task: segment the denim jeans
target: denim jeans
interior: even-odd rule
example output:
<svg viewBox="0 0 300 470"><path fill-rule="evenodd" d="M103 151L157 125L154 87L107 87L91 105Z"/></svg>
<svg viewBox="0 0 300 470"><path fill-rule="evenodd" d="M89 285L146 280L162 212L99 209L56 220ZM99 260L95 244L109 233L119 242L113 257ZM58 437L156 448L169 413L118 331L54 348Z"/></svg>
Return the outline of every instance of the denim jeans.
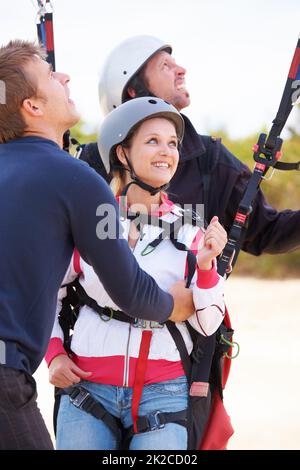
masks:
<svg viewBox="0 0 300 470"><path fill-rule="evenodd" d="M57 450L114 450L120 448L120 436L115 436L102 420L98 419L82 410L75 407L70 401L69 396L63 395L61 399L57 422ZM139 408L139 415L148 415L156 411L171 412L187 409L188 399L188 386L186 377L183 376L175 379L144 386ZM133 388L120 387L83 381L79 384L87 389L105 408L110 413L121 420L122 425L126 428L132 425L131 406ZM134 435L130 444L130 450L187 450L187 431L185 427L175 423L168 423L162 428Z"/></svg>

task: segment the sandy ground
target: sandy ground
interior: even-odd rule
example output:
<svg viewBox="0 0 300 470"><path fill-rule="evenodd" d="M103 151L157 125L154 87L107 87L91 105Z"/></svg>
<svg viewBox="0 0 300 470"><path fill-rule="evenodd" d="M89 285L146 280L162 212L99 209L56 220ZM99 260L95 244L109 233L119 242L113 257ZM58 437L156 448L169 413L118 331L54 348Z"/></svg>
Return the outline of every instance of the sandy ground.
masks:
<svg viewBox="0 0 300 470"><path fill-rule="evenodd" d="M230 441L229 449L300 449L300 295L300 280L264 281L249 278L231 278L227 281L226 296L236 340L240 345L240 354L232 363L231 373L226 388L224 401L236 432ZM35 375L37 381L39 394L39 405L48 427L53 437L52 418L53 389L48 383L48 375L46 366L43 362Z"/></svg>

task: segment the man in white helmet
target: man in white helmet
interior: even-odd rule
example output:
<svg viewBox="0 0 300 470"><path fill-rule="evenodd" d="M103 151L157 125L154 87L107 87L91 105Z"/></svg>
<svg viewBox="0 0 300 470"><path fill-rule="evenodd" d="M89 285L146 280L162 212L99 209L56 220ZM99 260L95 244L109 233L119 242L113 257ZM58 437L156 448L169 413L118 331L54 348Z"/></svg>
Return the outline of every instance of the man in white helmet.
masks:
<svg viewBox="0 0 300 470"><path fill-rule="evenodd" d="M210 220L213 215L217 215L227 231L231 228L237 209L251 175L249 168L243 164L222 145L220 141L207 136L199 135L188 118L184 114L185 134L181 149L180 163L169 189L175 202L183 204L205 203L206 220ZM145 35L131 37L120 44L109 54L103 68L99 83L100 106L104 116L123 102L136 97L153 95L164 99L181 111L190 104L190 97L185 85L186 70L177 64L172 55L172 47L160 39ZM260 189L254 201L252 213L249 218L247 232L241 249L257 256L264 252L276 254L300 248L300 211L287 210L279 212L268 204ZM81 158L89 162L106 180L110 180L101 162L96 144L89 144L83 150Z"/></svg>
<svg viewBox="0 0 300 470"><path fill-rule="evenodd" d="M168 190L172 195L172 201L181 204L195 204L204 203L206 220L210 221L213 215L217 215L227 231L231 228L238 207L251 176L251 171L225 148L218 139L214 139L208 136L199 135L188 118L182 114L185 122L185 133L180 152L180 162ZM177 64L172 55L172 47L160 39L150 36L135 36L121 43L109 55L103 68L99 83L99 93L101 110L105 115L127 100L143 96L156 96L169 102L180 112L190 104L190 97L185 84L185 69ZM279 212L267 203L260 189L255 198L242 246L243 250L254 255L259 255L265 252L276 254L300 248L300 211L287 210ZM225 430L226 412L221 406L222 382L219 374L214 382L220 394L215 395L214 408L221 412L210 416L210 424L214 423L212 440L206 434L201 448L221 448L226 441L226 432L231 433L230 422ZM96 142L85 146L80 157L92 166L108 181L110 180L101 161ZM213 362L218 370L218 360Z"/></svg>

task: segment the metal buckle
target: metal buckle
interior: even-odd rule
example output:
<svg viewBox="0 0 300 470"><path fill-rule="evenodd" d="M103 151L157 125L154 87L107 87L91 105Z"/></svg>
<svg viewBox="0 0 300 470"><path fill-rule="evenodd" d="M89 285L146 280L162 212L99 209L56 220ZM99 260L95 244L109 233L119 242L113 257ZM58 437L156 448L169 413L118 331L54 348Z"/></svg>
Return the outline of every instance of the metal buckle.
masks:
<svg viewBox="0 0 300 470"><path fill-rule="evenodd" d="M90 393L86 390L80 387L79 389L78 387L74 390L78 391L77 395L74 398L70 396L70 402L75 406L78 408L82 408L82 406L86 400L90 395Z"/></svg>
<svg viewBox="0 0 300 470"><path fill-rule="evenodd" d="M146 329L150 330L156 328L163 328L165 324L161 324L158 322L145 320L137 318L135 318L135 320L133 324L133 327L138 328Z"/></svg>
<svg viewBox="0 0 300 470"><path fill-rule="evenodd" d="M156 412L149 415L148 418L149 423L150 427L150 431L152 431L156 429L161 429L165 427L165 424L161 424L160 422L159 415L161 413L160 411L156 411Z"/></svg>
<svg viewBox="0 0 300 470"><path fill-rule="evenodd" d="M265 179L263 180L268 181L272 179L274 173L276 168L273 167L271 173L270 172L269 176L262 176L262 179Z"/></svg>

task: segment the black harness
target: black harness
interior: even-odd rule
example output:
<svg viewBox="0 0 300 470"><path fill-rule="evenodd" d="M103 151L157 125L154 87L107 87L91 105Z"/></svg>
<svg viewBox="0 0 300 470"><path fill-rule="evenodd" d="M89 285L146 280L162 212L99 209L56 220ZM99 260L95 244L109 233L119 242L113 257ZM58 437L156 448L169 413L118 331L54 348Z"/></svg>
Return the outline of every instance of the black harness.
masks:
<svg viewBox="0 0 300 470"><path fill-rule="evenodd" d="M124 430L119 419L109 414L103 406L83 387L79 384L66 389L56 389L56 400L54 414L54 426L55 430L60 395L68 394L73 405L101 420L107 425L116 436L121 436L124 448L128 448L132 436L136 433L146 432L163 427L168 423L176 423L186 427L188 432L188 449L198 449L210 411L210 396L209 383L213 362L219 363L222 356L230 347L220 340L221 335L231 338L233 330L226 328L223 323L216 334L209 338L201 335L186 322L187 327L193 342L193 350L190 356L182 336L174 322L168 321L165 324L173 339L179 352L190 389L197 383L206 384L206 392L201 396L189 396L189 404L187 409L176 412L163 413L158 411L146 416L137 416L135 430L133 426ZM77 279L67 286L67 296L63 300L63 305L58 319L64 333L64 345L66 350L70 352L70 328L73 329L81 307L87 304L104 322L113 319L131 324L143 328L147 326L153 328L165 326L156 322L148 322L130 317L123 312L99 306L95 300L89 297L77 278ZM178 217L173 223L167 222L158 217L154 218L147 215L133 213L126 211L126 217L135 223L137 228L141 233L144 224L150 224L158 226L163 229L159 236L147 245L144 255L151 253L165 238L169 239L177 249L187 252L187 264L186 287L190 286L196 267L196 255L177 239L178 232L182 224L182 217ZM183 214L185 223L189 222L196 226L203 222L193 211ZM222 395L221 366L218 371L219 377L212 381ZM125 215L121 209L120 216Z"/></svg>

